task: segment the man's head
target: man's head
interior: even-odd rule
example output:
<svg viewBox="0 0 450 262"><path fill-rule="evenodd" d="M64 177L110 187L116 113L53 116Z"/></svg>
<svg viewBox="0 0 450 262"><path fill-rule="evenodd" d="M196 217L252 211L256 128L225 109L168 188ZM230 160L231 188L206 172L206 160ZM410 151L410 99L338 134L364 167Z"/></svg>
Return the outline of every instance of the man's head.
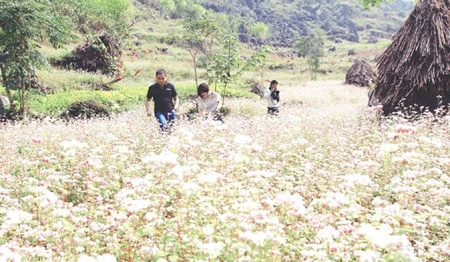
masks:
<svg viewBox="0 0 450 262"><path fill-rule="evenodd" d="M166 81L167 81L167 77L166 72L164 69L158 69L156 72L155 76L156 80L157 83L161 86L165 85Z"/></svg>
<svg viewBox="0 0 450 262"><path fill-rule="evenodd" d="M203 83L198 86L197 91L198 96L204 99L206 98L209 92L209 86L205 83Z"/></svg>
<svg viewBox="0 0 450 262"><path fill-rule="evenodd" d="M270 88L277 88L278 84L279 83L275 80L272 80L270 84Z"/></svg>

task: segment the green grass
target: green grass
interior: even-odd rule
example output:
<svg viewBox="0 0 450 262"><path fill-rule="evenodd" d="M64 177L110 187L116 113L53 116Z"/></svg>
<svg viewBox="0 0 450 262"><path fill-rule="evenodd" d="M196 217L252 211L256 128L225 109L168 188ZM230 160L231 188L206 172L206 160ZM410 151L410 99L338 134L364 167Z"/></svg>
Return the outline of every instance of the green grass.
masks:
<svg viewBox="0 0 450 262"><path fill-rule="evenodd" d="M372 44L368 44L363 41L359 42L360 43L347 42L342 45L339 45L337 49L336 55L346 54L349 50L355 50L356 52L369 51L380 50L384 50L390 45L391 41L392 40L386 39L379 39L378 43Z"/></svg>
<svg viewBox="0 0 450 262"><path fill-rule="evenodd" d="M112 77L102 75L76 71L63 70L52 68L48 70L39 70L37 74L40 80L44 85L46 89L50 90L53 92L59 92L77 90L87 90L91 89L96 85L112 80Z"/></svg>
<svg viewBox="0 0 450 262"><path fill-rule="evenodd" d="M72 50L76 48L77 44L73 43L70 43L62 48L56 49L50 46L46 45L42 45L40 49L41 54L48 59L59 59L66 56L71 54Z"/></svg>
<svg viewBox="0 0 450 262"><path fill-rule="evenodd" d="M111 81L114 77L75 71L70 71L51 68L47 70L39 70L38 75L40 80L51 93L46 95L31 91L28 95L28 108L33 115L48 115L57 116L64 112L72 102L91 99L105 105L112 111L125 111L140 105L145 99L148 86L154 82L154 72L160 68L164 68L168 73L169 81L175 85L179 94L181 102L189 95L196 95L196 86L194 76L194 71L191 65L189 53L179 47L169 46L169 55L156 54L152 52L141 53L136 57L130 57L131 50L125 51L123 57L124 65L123 80L113 85L113 91L96 91L94 86ZM223 84L211 85L211 89L220 93L224 96L232 97L255 98L254 94L250 92L252 83L262 81L266 88L270 80L276 79L280 82L280 86L298 86L312 79L305 58L279 58L275 53L269 53L264 68L253 71L248 71L227 86L226 93ZM320 69L322 73L317 73L317 80L345 80L345 73L352 64L355 57L349 57L346 53L351 49L355 49L357 53L366 50L379 50L388 45L388 40L374 45L347 43L338 47L337 52L326 52L326 57L322 57ZM207 81L203 77L205 69L198 69L199 83ZM280 65L286 68L279 70L268 70L271 65ZM241 51L243 56L247 56L253 51L243 48ZM5 94L3 87L0 94ZM52 53L53 57L57 57L56 53ZM16 100L18 94L14 93Z"/></svg>
<svg viewBox="0 0 450 262"><path fill-rule="evenodd" d="M82 90L67 90L45 95L32 91L28 93L28 110L34 115L44 115L59 116L66 110L71 103L78 101L93 100L107 106L111 111L116 112L125 111L144 103L146 96L149 84L143 84L138 82L126 81L114 85L114 90L110 91ZM187 96L192 95L196 95L196 88L194 83L182 83L175 86L180 98L180 102L184 103ZM224 96L253 98L255 95L246 90L242 86L236 85L229 85ZM217 90L223 92L223 85L219 85ZM14 91L16 97L17 95Z"/></svg>
<svg viewBox="0 0 450 262"><path fill-rule="evenodd" d="M142 104L145 99L148 86L154 82L154 74L157 69L164 68L168 73L168 80L176 86L181 102L189 95L196 95L196 86L191 57L188 51L176 45L172 45L160 40L181 35L181 29L178 22L157 19L140 22L133 27L130 39L123 44L124 50L122 58L123 64L122 76L125 78L112 86L113 91L96 91L99 85L110 82L115 77L76 71L70 71L51 68L36 71L40 81L44 84L47 96L30 90L28 96L28 108L33 114L58 116L65 111L70 104L76 101L91 99L105 105L112 111L125 111ZM247 72L229 84L225 92L223 84L211 85L211 89L216 91L227 97L256 98L254 94L250 92L252 83L261 81L266 88L271 80L275 79L279 81L280 86L299 86L312 79L305 58L293 57L280 58L279 53L289 53L295 50L284 48L273 48L268 54L263 67ZM346 72L351 66L356 57L366 57L369 61L374 59L375 54L381 53L392 41L384 39L375 44L345 42L341 44L330 42L325 42L325 56L321 58L321 63L316 80L335 80L344 81ZM58 59L68 54L78 45L84 41L80 38L59 51L44 44L40 51L47 59ZM239 52L241 57L248 57L255 51L242 44ZM204 68L198 68L198 83L207 82ZM158 48L168 48L168 54L161 54ZM348 51L352 49L356 51L356 56L348 56ZM336 47L335 53L327 50L332 46ZM0 87L0 94L5 95L5 89ZM279 67L279 70L270 70L271 67Z"/></svg>

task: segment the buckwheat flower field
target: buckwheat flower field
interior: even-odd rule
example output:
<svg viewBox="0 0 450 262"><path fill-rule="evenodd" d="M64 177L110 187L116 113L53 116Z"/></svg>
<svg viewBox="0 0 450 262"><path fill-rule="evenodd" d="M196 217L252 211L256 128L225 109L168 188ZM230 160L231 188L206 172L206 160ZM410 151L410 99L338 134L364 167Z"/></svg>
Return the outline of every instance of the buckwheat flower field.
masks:
<svg viewBox="0 0 450 262"><path fill-rule="evenodd" d="M155 118L146 117L144 107L109 118L67 123L49 120L0 126L0 261L448 261L450 257L450 139L448 118L432 121L428 116L414 122L399 118L378 122L374 110L366 108L367 90L334 82L316 82L296 87L280 87L283 105L279 117L266 116L265 101L226 98L225 103L233 111L223 124L181 119L170 135L159 135Z"/></svg>

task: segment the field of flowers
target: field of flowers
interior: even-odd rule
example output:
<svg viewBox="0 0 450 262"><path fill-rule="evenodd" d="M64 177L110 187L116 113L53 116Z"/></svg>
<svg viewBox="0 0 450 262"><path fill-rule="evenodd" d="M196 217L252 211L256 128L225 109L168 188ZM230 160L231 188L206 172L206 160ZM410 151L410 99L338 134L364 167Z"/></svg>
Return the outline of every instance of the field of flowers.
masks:
<svg viewBox="0 0 450 262"><path fill-rule="evenodd" d="M159 135L155 119L146 117L144 108L105 119L67 123L49 120L33 123L0 126L0 261L448 261L450 257L450 138L448 119L432 121L426 117L411 124L399 118L378 123L374 111L366 109L368 91L334 82L316 82L296 87L280 87L283 104L280 117L266 116L264 101L226 99L225 104L233 110L223 125L200 121L180 120L171 135Z"/></svg>

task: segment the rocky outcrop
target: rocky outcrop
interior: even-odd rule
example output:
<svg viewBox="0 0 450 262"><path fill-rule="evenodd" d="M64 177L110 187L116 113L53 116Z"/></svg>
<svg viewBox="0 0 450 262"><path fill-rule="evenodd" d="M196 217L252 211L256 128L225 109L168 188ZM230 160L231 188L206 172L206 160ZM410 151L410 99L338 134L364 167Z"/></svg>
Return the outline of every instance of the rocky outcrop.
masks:
<svg viewBox="0 0 450 262"><path fill-rule="evenodd" d="M355 2L341 3L338 1L324 0L310 1L282 1L282 4L274 5L273 1L265 0L245 0L222 2L211 0L207 0L202 3L205 8L218 12L237 15L241 19L248 21L240 25L245 27L245 24L251 24L251 19L255 22L262 22L269 26L269 37L263 41L252 39L250 29L240 32L239 38L241 42L255 44L269 44L280 47L290 47L297 41L299 36L304 36L313 35L315 26L318 26L326 32L326 37L331 40L337 43L346 40L352 42L360 42L360 32L368 29L377 32L381 32L380 35L374 35L370 41L381 38L391 38L401 25L403 17L400 13L407 15L413 7L412 2L395 1L395 3L390 3L384 4L380 7L382 10L381 14L389 17L390 24L386 25L372 24L357 24L356 21L360 21L362 16L366 17L371 16L377 17L374 12L362 10L364 9Z"/></svg>

